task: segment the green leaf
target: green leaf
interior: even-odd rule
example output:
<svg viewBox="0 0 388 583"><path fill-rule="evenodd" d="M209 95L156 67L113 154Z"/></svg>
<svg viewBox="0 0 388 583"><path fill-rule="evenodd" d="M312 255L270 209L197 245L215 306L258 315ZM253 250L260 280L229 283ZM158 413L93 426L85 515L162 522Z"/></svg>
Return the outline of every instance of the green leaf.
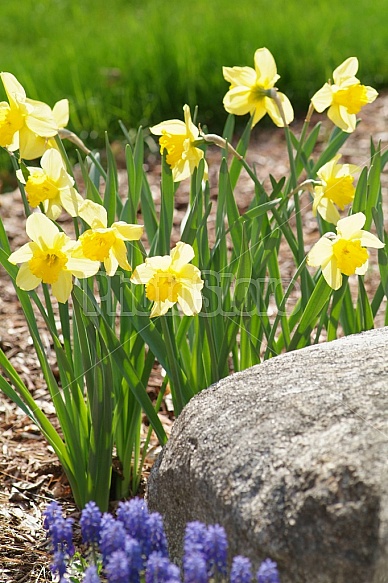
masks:
<svg viewBox="0 0 388 583"><path fill-rule="evenodd" d="M106 136L106 141L107 163L108 162L106 183L103 204L107 211L108 219L108 227L116 220L116 206L117 208L117 215L121 216L122 206L123 206L118 193L118 176L116 162L111 147L109 143L107 133Z"/></svg>
<svg viewBox="0 0 388 583"><path fill-rule="evenodd" d="M240 253L238 260L234 296L234 301L236 308L240 311L246 299L251 280L252 270L252 259L250 249L248 243L246 231L247 231L246 224L242 223L242 239Z"/></svg>
<svg viewBox="0 0 388 583"><path fill-rule="evenodd" d="M326 282L321 275L314 290L307 303L305 310L304 310L299 324L294 334L288 347L289 351L295 350L298 346L303 337L307 342L312 329L316 324L318 318L324 308L328 303L333 290Z"/></svg>
<svg viewBox="0 0 388 583"><path fill-rule="evenodd" d="M337 127L335 127L332 133L328 144L320 156L312 169L312 176L315 176L317 172L321 167L332 159L338 152L342 146L348 138L350 134L343 131Z"/></svg>

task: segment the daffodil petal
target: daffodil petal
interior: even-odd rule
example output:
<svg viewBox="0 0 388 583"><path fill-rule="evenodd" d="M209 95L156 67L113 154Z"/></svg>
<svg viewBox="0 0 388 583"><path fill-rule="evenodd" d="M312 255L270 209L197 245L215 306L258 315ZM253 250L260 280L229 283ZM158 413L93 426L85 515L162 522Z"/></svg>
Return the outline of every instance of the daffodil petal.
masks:
<svg viewBox="0 0 388 583"><path fill-rule="evenodd" d="M41 283L41 279L38 278L30 271L28 263L24 263L20 267L16 279L16 285L21 289L27 291L34 289Z"/></svg>
<svg viewBox="0 0 388 583"><path fill-rule="evenodd" d="M67 126L69 119L69 103L68 99L63 99L57 102L56 102L54 106L52 111L54 119L59 129L60 128L64 128Z"/></svg>
<svg viewBox="0 0 388 583"><path fill-rule="evenodd" d="M174 271L179 272L183 267L185 265L191 261L194 257L194 251L191 245L179 241L176 246L170 253L171 261L171 267Z"/></svg>
<svg viewBox="0 0 388 583"><path fill-rule="evenodd" d="M197 128L193 123L191 117L190 108L186 103L183 107L185 124L186 128L186 133L189 137L191 141L195 141L199 136L199 132Z"/></svg>
<svg viewBox="0 0 388 583"><path fill-rule="evenodd" d="M346 108L342 106L337 104L333 104L329 109L327 113L329 119L336 125L341 129L347 133L352 133L356 127L356 123L357 119L355 114L349 114Z"/></svg>
<svg viewBox="0 0 388 583"><path fill-rule="evenodd" d="M96 274L100 266L100 261L94 261L84 258L79 258L74 256L69 258L66 267L69 272L79 279L87 278Z"/></svg>
<svg viewBox="0 0 388 583"><path fill-rule="evenodd" d="M116 240L112 247L110 255L111 256L114 256L115 262L123 269L128 271L132 269L128 262L127 253L127 249L124 242L120 239L116 239ZM117 269L117 264L115 267L115 272ZM113 257L112 258L113 263Z"/></svg>
<svg viewBox="0 0 388 583"><path fill-rule="evenodd" d="M21 184L26 184L26 181L24 177L23 173L21 169L17 169L16 172L16 176L19 182L23 183Z"/></svg>
<svg viewBox="0 0 388 583"><path fill-rule="evenodd" d="M15 251L8 257L8 261L12 264L23 263L28 261L32 258L33 254L33 250L31 247L31 243L27 243L22 246L22 247Z"/></svg>
<svg viewBox="0 0 388 583"><path fill-rule="evenodd" d="M332 242L326 237L322 237L312 248L309 252L307 258L307 264L311 266L316 267L320 266L330 260L333 255L332 246Z"/></svg>
<svg viewBox="0 0 388 583"><path fill-rule="evenodd" d="M385 246L383 242L379 240L376 236L371 233L367 231L362 230L361 233L360 241L362 246L365 247L378 248L382 248Z"/></svg>
<svg viewBox="0 0 388 583"><path fill-rule="evenodd" d="M97 228L107 228L107 212L105 208L101 205L94 202L88 199L85 199L79 209L79 215L90 227Z"/></svg>
<svg viewBox="0 0 388 583"><path fill-rule="evenodd" d="M357 268L356 267L355 274L358 275L365 275L366 272L368 268L369 264L369 260L367 260L363 265Z"/></svg>
<svg viewBox="0 0 388 583"><path fill-rule="evenodd" d="M14 105L18 103L15 100L15 96L19 96L17 97L25 100L26 94L24 89L13 74L6 72L2 72L0 75L9 101Z"/></svg>
<svg viewBox="0 0 388 583"><path fill-rule="evenodd" d="M114 229L116 236L124 240L130 241L135 240L139 240L143 234L144 229L143 225L132 224L128 224L122 221L112 223L112 229Z"/></svg>
<svg viewBox="0 0 388 583"><path fill-rule="evenodd" d="M317 172L317 176L322 180L327 183L328 179L332 177L334 168L336 165L341 156L341 154L337 154L328 162L322 166L320 168Z"/></svg>
<svg viewBox="0 0 388 583"><path fill-rule="evenodd" d="M332 104L333 98L333 92L331 87L327 82L320 90L315 93L311 99L312 104L317 112L321 113Z"/></svg>
<svg viewBox="0 0 388 583"><path fill-rule="evenodd" d="M62 205L59 199L57 200L44 201L43 204L45 213L51 220L56 221L61 214L62 210Z"/></svg>
<svg viewBox="0 0 388 583"><path fill-rule="evenodd" d="M269 50L265 47L256 50L254 57L255 69L257 76L257 83L261 85L267 89L272 88L280 77L277 73L277 69L275 60L273 56Z"/></svg>
<svg viewBox="0 0 388 583"><path fill-rule="evenodd" d="M73 286L73 282L71 273L65 271L61 271L56 282L52 284L52 293L59 303L66 303L70 296Z"/></svg>
<svg viewBox="0 0 388 583"><path fill-rule="evenodd" d="M328 284L332 289L336 290L340 288L342 284L342 275L340 271L337 267L337 263L334 258L324 266L322 266L322 272L323 276Z"/></svg>
<svg viewBox="0 0 388 583"><path fill-rule="evenodd" d="M369 86L367 86L365 87L367 94L368 103L372 103L378 96L378 92L373 88Z"/></svg>
<svg viewBox="0 0 388 583"><path fill-rule="evenodd" d="M279 127L283 127L284 124L277 105L274 99L265 96L265 107L269 115L274 123ZM285 117L287 124L291 123L294 118L294 114L292 106L288 98L284 94L279 92L278 97L282 105Z"/></svg>
<svg viewBox="0 0 388 583"><path fill-rule="evenodd" d="M192 285L199 285L201 290L203 286L203 281L201 278L201 273L199 269L195 266L191 264L187 264L182 267L179 271L179 276L180 280L187 280L186 283L188 282Z"/></svg>
<svg viewBox="0 0 388 583"><path fill-rule="evenodd" d="M19 145L20 157L26 160L33 160L40 157L44 152L46 148L46 139L37 135L37 134L30 130L27 126L23 126L19 132Z"/></svg>
<svg viewBox="0 0 388 583"><path fill-rule="evenodd" d="M63 163L61 155L57 150L53 149L49 149L42 156L40 164L42 168L51 179L55 182L57 182L60 176L63 169Z"/></svg>
<svg viewBox="0 0 388 583"><path fill-rule="evenodd" d="M265 104L265 100L264 98L259 102L257 101L255 105L254 113L252 123L252 127L253 127L267 114L267 110Z"/></svg>
<svg viewBox="0 0 388 583"><path fill-rule="evenodd" d="M174 305L174 302L173 302L169 300L164 300L166 301L162 301L154 302L154 303L151 310L150 317L151 318L159 316L166 314L169 309Z"/></svg>
<svg viewBox="0 0 388 583"><path fill-rule="evenodd" d="M154 270L160 270L165 271L169 269L171 265L172 261L172 260L171 256L167 255L165 256L157 256L151 257L146 259L145 263L151 268Z"/></svg>
<svg viewBox="0 0 388 583"><path fill-rule="evenodd" d="M79 210L84 201L81 195L73 188L67 188L60 191L60 199L63 207L70 216L75 217L79 215Z"/></svg>
<svg viewBox="0 0 388 583"><path fill-rule="evenodd" d="M104 265L107 275L111 277L116 273L119 263L117 259L114 254L110 252L108 257L104 260Z"/></svg>
<svg viewBox="0 0 388 583"><path fill-rule="evenodd" d="M133 273L131 277L131 282L137 284L147 284L150 279L154 276L156 269L152 267L147 263L144 263L138 266L137 266Z"/></svg>
<svg viewBox="0 0 388 583"><path fill-rule="evenodd" d="M366 220L366 216L361 212L359 212L344 218L338 221L337 226L337 233L341 238L349 240L354 238L355 233L358 238L360 231L364 225Z"/></svg>
<svg viewBox="0 0 388 583"><path fill-rule="evenodd" d="M171 134L182 135L186 135L186 124L180 120L174 119L172 120L168 120L156 125L149 128L152 133L156 135L161 135L165 132Z"/></svg>
<svg viewBox="0 0 388 583"><path fill-rule="evenodd" d="M340 219L340 215L337 209L331 200L323 196L317 206L317 210L322 218L327 221L335 225Z"/></svg>
<svg viewBox="0 0 388 583"><path fill-rule="evenodd" d="M242 86L237 86L229 90L224 97L223 102L225 109L230 113L237 115L244 115L248 113L253 110L254 106L252 102L249 98L251 93L250 89Z"/></svg>
<svg viewBox="0 0 388 583"><path fill-rule="evenodd" d="M28 217L26 223L26 231L29 238L33 241L39 244L43 240L47 247L54 247L56 237L59 233L59 229L51 220L41 213L34 213Z"/></svg>
<svg viewBox="0 0 388 583"><path fill-rule="evenodd" d="M196 315L200 312L202 305L202 298L201 291L194 287L183 285L182 284L180 292L178 295L178 302L184 314L188 316Z"/></svg>
<svg viewBox="0 0 388 583"><path fill-rule="evenodd" d="M246 88L250 88L252 86L256 83L257 76L255 70L250 67L223 67L223 75L226 81L231 82L232 87L241 86Z"/></svg>
<svg viewBox="0 0 388 583"><path fill-rule="evenodd" d="M189 160L185 159L180 159L176 165L172 168L172 174L174 183L175 182L180 182L190 177L191 175L190 165Z"/></svg>
<svg viewBox="0 0 388 583"><path fill-rule="evenodd" d="M333 71L333 80L336 85L341 85L350 77L354 77L357 73L359 64L357 57L351 57L347 59Z"/></svg>
<svg viewBox="0 0 388 583"><path fill-rule="evenodd" d="M58 129L53 116L51 108L46 104L42 102L29 99L26 99L26 103L33 108L31 113L25 117L25 122L28 128L38 135L44 137L52 137L56 135L58 131Z"/></svg>

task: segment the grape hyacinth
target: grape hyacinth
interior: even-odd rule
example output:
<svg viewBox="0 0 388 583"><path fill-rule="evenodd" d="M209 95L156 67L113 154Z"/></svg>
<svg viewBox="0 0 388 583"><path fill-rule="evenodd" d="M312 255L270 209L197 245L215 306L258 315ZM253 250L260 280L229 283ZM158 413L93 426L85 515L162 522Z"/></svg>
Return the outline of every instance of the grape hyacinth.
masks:
<svg viewBox="0 0 388 583"><path fill-rule="evenodd" d="M53 501L47 507L44 512L44 520L43 524L49 535L53 551L53 560L50 567L52 572L58 574L61 582L66 572L66 563L67 559L73 556L75 551L72 538L73 519L63 517L61 508L57 502Z"/></svg>
<svg viewBox="0 0 388 583"><path fill-rule="evenodd" d="M184 576L184 583L208 583L209 577L208 579L207 565L206 560L202 552L194 551L185 555L184 560L183 566Z"/></svg>
<svg viewBox="0 0 388 583"><path fill-rule="evenodd" d="M81 516L80 522L82 538L84 543L98 543L100 538L100 534L102 514L100 510L95 502L92 501L87 503L82 511Z"/></svg>
<svg viewBox="0 0 388 583"><path fill-rule="evenodd" d="M204 542L204 553L206 560L208 572L208 576L215 578L218 576L222 577L226 576L227 568L227 554L228 544L226 534L224 528L217 524L215 525L210 525L207 529Z"/></svg>
<svg viewBox="0 0 388 583"><path fill-rule="evenodd" d="M146 565L145 576L145 583L166 583L173 580L180 582L180 572L178 567L170 562L169 559L156 552L152 552L149 557Z"/></svg>
<svg viewBox="0 0 388 583"><path fill-rule="evenodd" d="M137 540L141 547L143 556L146 558L150 555L150 540L148 522L149 515L144 500L139 498L134 498L129 501L119 503L117 513L117 520L121 522L123 525L127 534Z"/></svg>
<svg viewBox="0 0 388 583"><path fill-rule="evenodd" d="M231 568L230 577L230 583L251 583L252 579L252 572L251 563L249 559L245 557L238 555L234 557Z"/></svg>
<svg viewBox="0 0 388 583"><path fill-rule="evenodd" d="M115 550L109 557L105 568L105 572L107 579L108 583L127 583L131 580L130 577L130 568L128 559L126 554L124 550ZM140 579L139 572L137 575L137 579L133 579L133 583L139 583Z"/></svg>
<svg viewBox="0 0 388 583"><path fill-rule="evenodd" d="M86 570L84 574L84 576L83 583L101 583L101 581L98 575L97 567L94 565L90 565Z"/></svg>
<svg viewBox="0 0 388 583"><path fill-rule="evenodd" d="M168 557L167 541L165 533L163 524L163 520L160 514L155 512L150 514L147 519L149 536L150 538L150 552L159 552L163 557Z"/></svg>
<svg viewBox="0 0 388 583"><path fill-rule="evenodd" d="M115 551L120 550L124 550L125 545L126 533L124 526L120 521L115 520L112 516L107 513L104 513L101 523L100 548L104 563L108 560L109 556Z"/></svg>
<svg viewBox="0 0 388 583"><path fill-rule="evenodd" d="M261 564L257 574L257 583L280 583L280 580L276 562L275 562L270 559L266 559Z"/></svg>
<svg viewBox="0 0 388 583"><path fill-rule="evenodd" d="M182 571L170 561L162 516L157 513L149 513L144 501L138 498L119 503L116 519L109 513L102 514L94 502L89 502L82 511L80 521L81 532L83 541L92 551L87 557L82 583L183 583L245 583L253 583L251 562L248 558L235 555L228 575L227 560L228 543L224 528L219 525L206 525L198 521L188 523L185 531L183 549ZM44 526L48 532L51 541L53 556L51 570L59 576L59 583L69 582L68 568L75 551L72 539L73 519L63 517L61 508L55 500L49 504L44 512ZM266 559L260 566L255 579L258 583L281 583L276 563L270 559Z"/></svg>

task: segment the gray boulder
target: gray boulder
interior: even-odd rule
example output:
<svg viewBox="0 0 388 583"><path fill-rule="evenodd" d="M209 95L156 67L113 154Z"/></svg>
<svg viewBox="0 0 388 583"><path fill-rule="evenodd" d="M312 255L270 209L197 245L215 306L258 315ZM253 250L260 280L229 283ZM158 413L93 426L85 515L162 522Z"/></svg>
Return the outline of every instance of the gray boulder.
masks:
<svg viewBox="0 0 388 583"><path fill-rule="evenodd" d="M184 528L188 521L199 520L209 524L220 523L227 531L230 555L242 554L252 559L255 569L266 556L278 562L282 583L382 583L388 581L388 327L285 354L224 379L192 399L174 425L171 437L151 472L147 496L150 509L163 514L172 557L180 561Z"/></svg>

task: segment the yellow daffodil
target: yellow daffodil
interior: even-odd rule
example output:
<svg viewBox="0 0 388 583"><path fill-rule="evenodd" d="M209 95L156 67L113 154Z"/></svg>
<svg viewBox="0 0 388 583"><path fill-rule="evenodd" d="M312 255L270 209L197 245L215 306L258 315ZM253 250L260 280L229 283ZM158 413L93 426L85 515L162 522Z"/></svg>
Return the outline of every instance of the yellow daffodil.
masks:
<svg viewBox="0 0 388 583"><path fill-rule="evenodd" d="M360 212L339 220L337 224L337 235L331 234L324 235L313 247L308 254L307 259L308 265L315 267L321 267L323 276L330 287L336 290L340 288L342 284L342 273L348 276L353 274L362 275L366 273L368 266L368 259L369 255L366 247L379 248L383 248L384 244L374 235L366 231L361 230L365 223L366 218L364 214Z"/></svg>
<svg viewBox="0 0 388 583"><path fill-rule="evenodd" d="M231 83L230 88L223 100L224 106L227 112L238 115L243 115L249 113L253 116L252 127L268 113L275 124L280 127L284 126L283 120L275 101L270 95L280 77L277 73L276 63L268 48L261 48L255 51L254 60L255 68L247 67L223 67L224 78ZM288 98L282 93L278 92L277 97L281 103L287 125L293 121L294 115L292 106Z"/></svg>
<svg viewBox="0 0 388 583"><path fill-rule="evenodd" d="M69 102L67 99L63 99L57 102L56 102L52 110L52 112L58 131L58 132L61 137L61 130L65 128L69 121ZM47 148L58 148L56 142L54 138L50 138L47 143Z"/></svg>
<svg viewBox="0 0 388 583"><path fill-rule="evenodd" d="M311 101L315 109L320 113L328 108L328 117L332 122L345 132L350 133L354 131L356 127L356 116L365 105L374 101L378 95L377 91L372 87L362 85L355 75L358 69L358 59L355 57L350 57L334 70L333 75L333 79L334 83L327 83L312 97Z"/></svg>
<svg viewBox="0 0 388 583"><path fill-rule="evenodd" d="M67 173L62 157L56 149L48 149L41 158L41 167L28 167L29 176L26 182L21 170L17 170L17 176L20 182L25 183L25 189L30 206L34 208L42 203L46 215L55 221L61 213L62 207L73 217L78 216L79 206L85 201L73 187L74 181L71 176Z"/></svg>
<svg viewBox="0 0 388 583"><path fill-rule="evenodd" d="M353 201L355 193L354 180L354 175L359 169L356 165L348 164L336 164L342 155L338 154L330 161L321 167L317 173L321 183L315 187L313 193L314 198L313 205L313 213L315 217L317 212L321 215L323 219L334 224L341 218L336 206L342 210Z"/></svg>
<svg viewBox="0 0 388 583"><path fill-rule="evenodd" d="M27 234L32 241L24 245L19 249L11 254L8 259L13 264L22 263L17 275L16 284L22 289L28 291L34 289L42 282L51 285L53 294L60 303L66 303L71 293L73 285L72 277L84 278L94 275L99 269L99 261L91 261L83 257L73 258L72 251L76 242L71 240L65 233L59 231L58 227L47 217L40 213L34 213L27 218L26 229Z"/></svg>
<svg viewBox="0 0 388 583"><path fill-rule="evenodd" d="M165 149L167 153L166 161L171 167L174 182L178 182L190 177L196 167L204 156L204 152L193 144L200 139L199 131L193 123L191 117L189 105L184 105L183 109L184 113L184 121L174 119L163 122L150 128L150 130L153 134L161 136L159 140L161 154ZM205 160L205 167L204 178L206 179L208 174L207 165Z"/></svg>
<svg viewBox="0 0 388 583"><path fill-rule="evenodd" d="M169 255L147 258L144 263L136 268L131 278L131 282L138 284L145 284L147 298L154 302L151 312L150 317L155 317L165 314L177 302L180 306L184 314L189 316L197 314L200 310L202 305L202 298L201 291L203 287L203 282L199 269L189 263L194 257L194 249L189 245L180 241Z"/></svg>
<svg viewBox="0 0 388 583"><path fill-rule="evenodd" d="M127 259L127 250L125 245L125 241L139 240L143 233L143 225L129 224L122 221L114 222L109 228L107 225L107 211L103 206L86 199L79 209L79 215L91 228L83 233L79 238L77 248L75 255L79 254L92 260L103 262L105 267L106 273L110 276L114 276L119 265L123 270L132 270Z"/></svg>
<svg viewBox="0 0 388 583"><path fill-rule="evenodd" d="M27 98L23 87L12 74L4 72L0 74L9 102L0 102L0 146L5 147L12 151L19 149L20 157L26 159L34 159L40 157L44 152L47 146L47 140L58 134L58 127L50 107L45 103Z"/></svg>

